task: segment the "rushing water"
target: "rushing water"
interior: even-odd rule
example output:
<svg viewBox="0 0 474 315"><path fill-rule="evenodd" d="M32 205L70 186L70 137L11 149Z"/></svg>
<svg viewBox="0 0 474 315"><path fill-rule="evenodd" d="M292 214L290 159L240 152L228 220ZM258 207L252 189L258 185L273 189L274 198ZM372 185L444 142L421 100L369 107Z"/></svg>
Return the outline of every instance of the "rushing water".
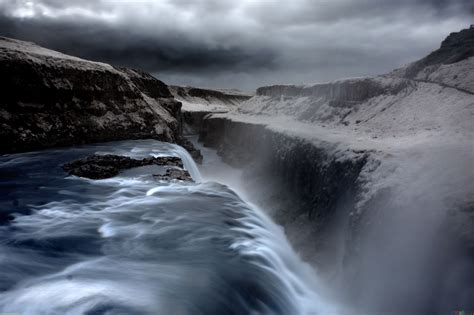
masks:
<svg viewBox="0 0 474 315"><path fill-rule="evenodd" d="M23 314L326 314L333 311L316 292L314 285L317 281L311 270L298 259L289 246L281 230L258 209L246 203L228 187L218 183L203 181L198 169L185 150L175 145L151 140L141 140L109 143L4 156L0 157L0 213L4 219L9 212L15 218L0 225L0 312L14 312ZM150 166L126 171L114 178L102 180L91 180L67 175L60 166L66 162L93 154L120 154L138 158L153 155L178 155L197 183L172 183L155 181L150 174L160 172L160 166Z"/></svg>

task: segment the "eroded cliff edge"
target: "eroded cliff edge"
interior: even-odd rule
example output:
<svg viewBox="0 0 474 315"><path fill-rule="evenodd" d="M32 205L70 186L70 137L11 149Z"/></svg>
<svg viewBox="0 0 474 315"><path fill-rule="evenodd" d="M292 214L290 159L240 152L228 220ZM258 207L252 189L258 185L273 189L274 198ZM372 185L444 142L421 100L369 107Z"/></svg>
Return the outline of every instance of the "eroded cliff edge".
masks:
<svg viewBox="0 0 474 315"><path fill-rule="evenodd" d="M194 134L199 132L203 127L203 121L206 116L213 113L226 113L230 111L235 110L244 102L250 99L254 95L237 90L219 90L182 86L169 86L170 91L173 95L175 99L179 101L183 104L182 109L184 125L183 126L183 130L184 134Z"/></svg>
<svg viewBox="0 0 474 315"><path fill-rule="evenodd" d="M175 100L166 85L152 76L142 71L116 67L107 64L85 60L43 48L32 43L1 37L0 42L0 85L2 92L0 111L0 153L10 153L51 147L117 140L150 138L184 145L199 161L200 155L189 142L182 137L181 103Z"/></svg>
<svg viewBox="0 0 474 315"><path fill-rule="evenodd" d="M272 211L272 216L283 226L291 242L306 260L322 270L335 290L359 312L379 314L383 312L424 313L446 312L456 308L472 308L474 245L474 197L473 193L474 171L474 153L472 142L474 135L474 55L472 47L474 28L450 35L435 52L417 62L387 74L374 77L347 79L312 85L281 85L258 88L256 95L231 112L211 115L205 119L199 135L204 144L216 148L227 162L244 168L245 190Z"/></svg>

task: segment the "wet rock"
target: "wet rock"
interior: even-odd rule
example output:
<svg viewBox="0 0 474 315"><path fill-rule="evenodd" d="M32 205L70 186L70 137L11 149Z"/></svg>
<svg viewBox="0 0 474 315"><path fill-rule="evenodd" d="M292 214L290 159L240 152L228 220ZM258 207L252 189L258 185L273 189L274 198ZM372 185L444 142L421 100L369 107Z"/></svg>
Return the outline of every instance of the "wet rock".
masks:
<svg viewBox="0 0 474 315"><path fill-rule="evenodd" d="M152 157L141 159L134 159L126 156L110 155L94 155L63 165L63 169L71 175L93 179L103 179L113 177L119 174L123 170L150 165L169 166L183 168L182 160L178 157L171 156L167 157Z"/></svg>
<svg viewBox="0 0 474 315"><path fill-rule="evenodd" d="M187 170L175 168L170 168L166 170L165 174L153 174L153 177L158 180L164 180L169 181L173 180L188 181L193 181L192 177L191 176Z"/></svg>

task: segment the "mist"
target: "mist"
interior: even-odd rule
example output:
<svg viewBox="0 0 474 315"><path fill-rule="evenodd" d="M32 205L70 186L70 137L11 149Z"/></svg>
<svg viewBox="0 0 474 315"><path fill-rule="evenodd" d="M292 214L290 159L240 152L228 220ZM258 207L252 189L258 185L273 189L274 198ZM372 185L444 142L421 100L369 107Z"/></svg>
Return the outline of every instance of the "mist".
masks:
<svg viewBox="0 0 474 315"><path fill-rule="evenodd" d="M238 314L318 315L443 314L474 310L474 43L474 2L438 0L397 1L376 0L218 1L0 0L0 228L0 313L43 314Z"/></svg>

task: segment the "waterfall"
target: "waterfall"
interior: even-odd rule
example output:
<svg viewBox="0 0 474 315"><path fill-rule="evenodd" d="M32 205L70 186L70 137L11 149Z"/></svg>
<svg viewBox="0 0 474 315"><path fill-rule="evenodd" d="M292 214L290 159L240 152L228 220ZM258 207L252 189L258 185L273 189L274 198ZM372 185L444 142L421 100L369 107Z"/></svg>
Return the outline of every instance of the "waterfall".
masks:
<svg viewBox="0 0 474 315"><path fill-rule="evenodd" d="M337 311L323 296L313 284L318 282L317 277L298 257L287 243L283 231L278 227L256 207L244 201L230 188L215 182L202 182L198 168L183 149L174 145L148 140L137 140L46 151L0 157L0 174L17 174L4 179L4 185L0 187L2 211L13 204L15 219L8 224L0 226L0 312L18 312L22 314L247 314L317 314ZM170 183L154 181L151 176L124 173L110 179L92 180L66 175L59 166L76 158L99 153L124 154L135 157L155 155L179 155L197 183Z"/></svg>

